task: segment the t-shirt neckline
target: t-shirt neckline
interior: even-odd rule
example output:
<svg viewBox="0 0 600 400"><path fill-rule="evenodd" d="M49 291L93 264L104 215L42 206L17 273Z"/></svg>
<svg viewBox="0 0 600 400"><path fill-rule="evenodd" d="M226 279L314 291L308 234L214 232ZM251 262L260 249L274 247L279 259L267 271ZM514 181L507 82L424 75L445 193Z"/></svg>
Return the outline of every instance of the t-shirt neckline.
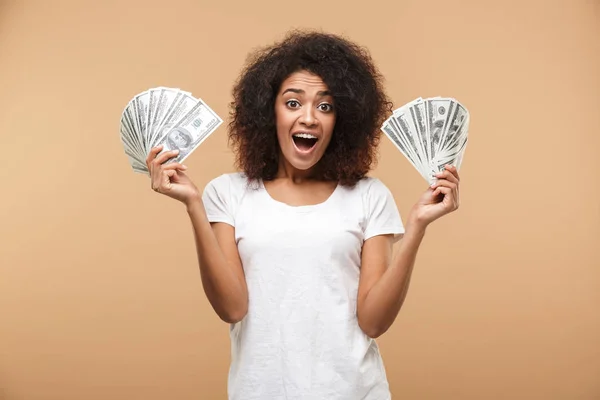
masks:
<svg viewBox="0 0 600 400"><path fill-rule="evenodd" d="M323 201L319 203L307 205L294 206L278 200L272 197L266 188L262 179L260 179L260 189L269 202L273 203L275 205L292 211L303 212L314 210L327 206L331 202L332 202L337 194L341 188L339 181L336 186L330 195Z"/></svg>

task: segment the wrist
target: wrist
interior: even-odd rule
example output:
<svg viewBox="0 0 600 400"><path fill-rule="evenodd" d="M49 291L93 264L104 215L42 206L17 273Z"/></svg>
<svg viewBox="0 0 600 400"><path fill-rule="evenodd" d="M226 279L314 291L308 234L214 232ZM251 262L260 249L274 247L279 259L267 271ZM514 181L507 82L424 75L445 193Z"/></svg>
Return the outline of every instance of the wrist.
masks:
<svg viewBox="0 0 600 400"><path fill-rule="evenodd" d="M188 214L197 214L198 212L199 211L203 209L203 204L201 196L198 194L196 194L184 202Z"/></svg>
<svg viewBox="0 0 600 400"><path fill-rule="evenodd" d="M418 216L416 210L412 209L407 219L406 228L406 232L411 234L415 234L422 237L425 233L429 224L429 223Z"/></svg>

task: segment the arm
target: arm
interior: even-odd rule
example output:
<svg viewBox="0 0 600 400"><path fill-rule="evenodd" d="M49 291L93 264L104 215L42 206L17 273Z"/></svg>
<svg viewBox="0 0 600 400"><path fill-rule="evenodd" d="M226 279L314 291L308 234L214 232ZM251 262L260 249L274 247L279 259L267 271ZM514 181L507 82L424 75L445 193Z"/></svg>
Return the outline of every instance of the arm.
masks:
<svg viewBox="0 0 600 400"><path fill-rule="evenodd" d="M185 204L193 227L198 259L203 287L211 305L221 319L226 322L233 323L242 319L245 315L248 307L247 288L234 236L234 227L223 222L211 225L208 219L203 199L197 188L184 171L188 168L178 162L164 163L178 154L178 149L159 153L164 146L160 145L151 149L147 157L146 162L151 178L151 187L155 191L177 200ZM212 188L213 196L207 197L214 202L220 195Z"/></svg>
<svg viewBox="0 0 600 400"><path fill-rule="evenodd" d="M380 235L369 239L363 244L361 275L359 286L357 311L358 321L361 328L369 337L376 338L386 332L393 323L399 312L405 300L419 247L425 234L425 229L422 225L415 223L409 223L396 255L392 260L392 239L390 235Z"/></svg>
<svg viewBox="0 0 600 400"><path fill-rule="evenodd" d="M205 293L211 305L219 317L225 322L232 323L240 321L246 314L248 306L248 296L247 287L241 263L234 236L234 229L231 225L224 223L217 223L211 224L208 220L201 198L197 197L187 205L187 211L192 224L202 282Z"/></svg>
<svg viewBox="0 0 600 400"><path fill-rule="evenodd" d="M405 233L396 256L392 259L392 240L390 235L377 235L366 240L363 246L361 273L358 292L357 316L359 325L368 336L375 338L386 332L395 320L401 308L406 296L419 247L424 237L427 226L432 222L445 215L458 209L459 203L459 177L456 168L448 165L445 170L437 174L437 182L426 191L412 209L409 216Z"/></svg>

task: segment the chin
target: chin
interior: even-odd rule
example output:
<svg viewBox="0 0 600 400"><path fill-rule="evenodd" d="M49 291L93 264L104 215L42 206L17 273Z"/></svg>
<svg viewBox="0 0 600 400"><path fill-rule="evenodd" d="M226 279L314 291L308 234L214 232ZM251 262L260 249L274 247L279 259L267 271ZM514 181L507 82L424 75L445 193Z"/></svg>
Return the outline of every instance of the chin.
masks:
<svg viewBox="0 0 600 400"><path fill-rule="evenodd" d="M318 159L313 161L313 160L309 161L292 159L288 159L288 163L295 169L301 171L307 171L315 167L319 160Z"/></svg>

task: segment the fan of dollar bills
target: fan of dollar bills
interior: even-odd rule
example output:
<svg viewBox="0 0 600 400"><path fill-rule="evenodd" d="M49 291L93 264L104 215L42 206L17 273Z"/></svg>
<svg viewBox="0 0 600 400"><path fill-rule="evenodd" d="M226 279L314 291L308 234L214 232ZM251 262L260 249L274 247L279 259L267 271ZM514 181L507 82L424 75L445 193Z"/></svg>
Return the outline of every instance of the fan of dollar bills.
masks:
<svg viewBox="0 0 600 400"><path fill-rule="evenodd" d="M395 110L391 116L383 123L381 129L397 148L429 184L434 183L436 179L435 174L443 170L445 165L453 165L459 170L461 165L467 143L470 118L469 112L460 102L453 98L433 97L424 99L418 98Z"/></svg>
<svg viewBox="0 0 600 400"><path fill-rule="evenodd" d="M186 92L176 88L156 87L145 91L133 97L128 103L122 112L120 126L120 137L130 164L135 172L147 174L146 158L151 148L160 145L164 146L161 152L179 149L179 154L167 162L182 162L208 137L220 126L223 121L206 103Z"/></svg>

